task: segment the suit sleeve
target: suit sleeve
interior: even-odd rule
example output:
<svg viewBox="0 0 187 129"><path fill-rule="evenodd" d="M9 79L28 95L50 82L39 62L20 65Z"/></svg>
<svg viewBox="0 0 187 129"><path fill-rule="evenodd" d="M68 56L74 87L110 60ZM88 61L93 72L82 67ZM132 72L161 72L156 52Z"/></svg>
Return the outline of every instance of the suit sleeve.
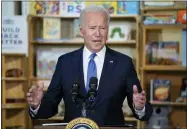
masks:
<svg viewBox="0 0 187 129"><path fill-rule="evenodd" d="M63 70L62 69L63 65L62 67L62 60L60 57L57 62L56 68L54 73L50 84L47 91L44 95L44 96L41 101L40 107L36 115L33 117L34 116L30 114L31 118L34 119L46 119L51 117L55 115L58 111L58 105L61 100L63 96L63 90L61 82L62 74Z"/></svg>
<svg viewBox="0 0 187 129"><path fill-rule="evenodd" d="M139 80L137 76L137 74L135 70L134 66L132 62L132 60L131 58L129 65L129 69L126 79L127 92L127 96L128 104L132 111L135 118L143 121L148 121L152 114L152 112L153 110L151 105L147 99L147 101L145 105L145 115L141 118L139 118L139 117L135 112L133 105L133 85L136 85L138 89L138 92L141 92L142 90L142 88L140 84Z"/></svg>

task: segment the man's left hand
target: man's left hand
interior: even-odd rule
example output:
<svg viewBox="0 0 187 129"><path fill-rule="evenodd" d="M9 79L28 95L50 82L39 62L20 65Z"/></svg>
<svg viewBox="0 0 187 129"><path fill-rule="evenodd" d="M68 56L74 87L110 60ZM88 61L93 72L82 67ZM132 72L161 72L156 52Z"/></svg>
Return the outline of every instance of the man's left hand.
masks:
<svg viewBox="0 0 187 129"><path fill-rule="evenodd" d="M144 90L140 93L139 93L136 85L134 85L133 88L133 104L135 109L138 110L143 110L144 107L146 102L146 95Z"/></svg>

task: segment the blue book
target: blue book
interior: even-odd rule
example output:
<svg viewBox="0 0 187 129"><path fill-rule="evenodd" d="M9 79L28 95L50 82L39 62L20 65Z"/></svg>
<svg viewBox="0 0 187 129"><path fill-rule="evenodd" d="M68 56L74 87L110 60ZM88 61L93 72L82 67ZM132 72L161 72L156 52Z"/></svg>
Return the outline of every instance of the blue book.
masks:
<svg viewBox="0 0 187 129"><path fill-rule="evenodd" d="M116 6L118 6L117 10L117 14L127 14L134 15L138 15L140 10L140 2L138 1L132 1L134 2L130 1L118 1L118 5Z"/></svg>
<svg viewBox="0 0 187 129"><path fill-rule="evenodd" d="M187 54L186 50L187 44L186 46L187 42L187 39L186 41L187 35L186 37L187 33L187 30L185 29L183 30L182 31L182 66L186 66L187 66L186 63L187 65L187 62L186 57L187 59L186 52Z"/></svg>

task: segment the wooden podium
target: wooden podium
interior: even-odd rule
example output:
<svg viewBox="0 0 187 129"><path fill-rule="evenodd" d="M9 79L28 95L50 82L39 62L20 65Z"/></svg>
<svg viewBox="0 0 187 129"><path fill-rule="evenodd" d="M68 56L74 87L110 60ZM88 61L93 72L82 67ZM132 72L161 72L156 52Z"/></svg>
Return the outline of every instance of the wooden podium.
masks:
<svg viewBox="0 0 187 129"><path fill-rule="evenodd" d="M65 129L65 126L34 126L34 129ZM101 127L98 129L136 129L133 127Z"/></svg>
<svg viewBox="0 0 187 129"><path fill-rule="evenodd" d="M33 120L32 123L33 121L34 129L65 129L66 125L62 125L60 121L56 123L57 122L52 123L54 122L45 120L41 122L40 120ZM137 128L132 125L124 125L123 127L119 127L118 125L118 127L113 125L111 126L110 126L106 125L108 126L99 127L99 129L135 129ZM78 122L76 121L77 119L72 120L76 123ZM71 123L72 122L68 123L71 124ZM45 125L45 126L43 125L44 123ZM79 118L82 119L84 118ZM52 125L49 125L50 124ZM55 124L57 125L54 125Z"/></svg>

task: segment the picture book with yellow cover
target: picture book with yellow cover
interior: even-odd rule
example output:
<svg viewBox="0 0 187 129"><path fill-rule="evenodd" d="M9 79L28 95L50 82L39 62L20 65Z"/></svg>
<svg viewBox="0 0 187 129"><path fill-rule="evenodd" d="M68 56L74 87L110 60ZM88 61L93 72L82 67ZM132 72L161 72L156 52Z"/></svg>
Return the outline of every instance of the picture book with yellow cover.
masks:
<svg viewBox="0 0 187 129"><path fill-rule="evenodd" d="M44 18L43 21L43 39L50 39L48 40L55 39L60 39L61 37L61 22L59 18Z"/></svg>
<svg viewBox="0 0 187 129"><path fill-rule="evenodd" d="M109 13L110 14L117 14L117 1L115 0L114 1L110 1L106 2L108 1L104 2L106 1L98 2L92 2L94 1L90 2L85 2L86 4L85 3L86 7L92 5L100 5L104 7Z"/></svg>
<svg viewBox="0 0 187 129"><path fill-rule="evenodd" d="M29 14L44 15L59 15L59 1L30 1L32 2L27 2L29 3L29 7L30 9Z"/></svg>

